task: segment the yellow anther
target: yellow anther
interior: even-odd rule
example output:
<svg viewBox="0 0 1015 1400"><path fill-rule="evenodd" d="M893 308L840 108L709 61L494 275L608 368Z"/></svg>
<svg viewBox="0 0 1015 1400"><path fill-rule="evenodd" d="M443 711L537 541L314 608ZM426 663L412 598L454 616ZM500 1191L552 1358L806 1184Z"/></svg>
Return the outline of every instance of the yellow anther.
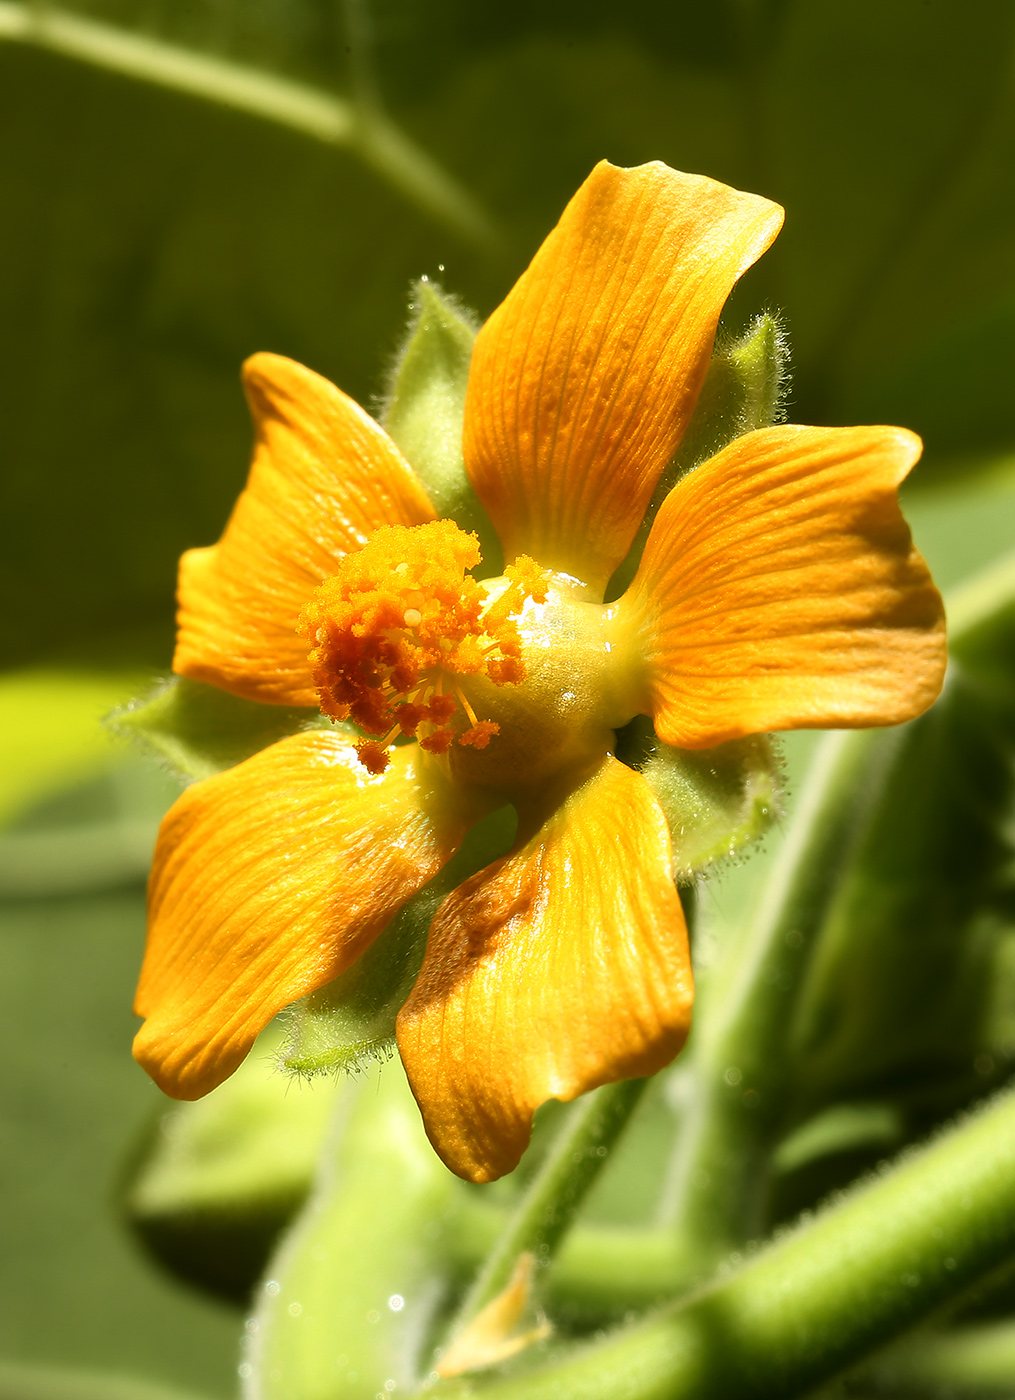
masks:
<svg viewBox="0 0 1015 1400"><path fill-rule="evenodd" d="M351 719L372 738L359 746L360 758L372 772L384 771L388 747L398 733L417 736L428 751L443 754L454 741L482 749L499 729L495 722L479 720L454 683L444 686L446 675L482 675L499 685L519 683L526 675L515 618L528 597L545 598L542 571L530 560L521 558L506 571L508 586L488 605L488 591L466 572L481 561L477 539L447 519L414 527L381 527L361 549L345 557L335 574L318 588L300 616L299 629L311 644L310 658L323 712L335 719ZM466 713L455 723L460 700Z"/></svg>

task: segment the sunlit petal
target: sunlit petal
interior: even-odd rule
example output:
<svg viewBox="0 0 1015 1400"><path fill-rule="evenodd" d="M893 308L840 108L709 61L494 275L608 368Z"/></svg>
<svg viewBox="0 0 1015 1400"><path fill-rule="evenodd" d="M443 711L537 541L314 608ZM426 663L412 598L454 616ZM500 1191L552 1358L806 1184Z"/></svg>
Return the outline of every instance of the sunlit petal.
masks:
<svg viewBox="0 0 1015 1400"><path fill-rule="evenodd" d="M434 1147L454 1172L476 1181L493 1179L513 1169L527 1144L534 1110L549 1097L568 1100L600 1084L653 1073L671 1060L686 1038L693 996L684 919L672 877L670 840L664 816L642 777L610 757L601 768L515 853L468 880L443 903L431 928L423 970L398 1022L398 1045Z"/></svg>
<svg viewBox="0 0 1015 1400"><path fill-rule="evenodd" d="M304 641L294 632L298 614L316 587L335 571L336 563L382 525L413 525L433 519L433 510L422 486L382 429L352 400L321 376L281 356L260 353L245 363L244 382L256 430L256 445L249 479L218 545L189 551L181 560L179 580L179 633L173 665L178 674L209 682L248 699L295 706L317 704Z"/></svg>
<svg viewBox="0 0 1015 1400"><path fill-rule="evenodd" d="M579 190L531 264L476 338L464 415L467 470L500 535L508 560L521 551L600 590L628 548L660 474L685 429L706 372L718 317L735 282L772 242L783 213L775 204L702 177L675 172L658 162L623 170L602 161Z"/></svg>
<svg viewBox="0 0 1015 1400"><path fill-rule="evenodd" d="M395 751L390 768L379 777L369 775L348 743L332 733L312 732L288 737L241 764L188 789L169 812L161 828L150 884L150 926L135 1009L148 1020L135 1041L135 1056L168 1094L187 1099L202 1096L229 1075L245 1056L259 1031L280 1009L343 972L385 926L402 904L439 870L461 842L467 822L439 769L415 745Z"/></svg>
<svg viewBox="0 0 1015 1400"><path fill-rule="evenodd" d="M906 720L925 710L940 690L946 661L943 606L899 509L896 488L920 455L917 437L897 427L827 428L781 426L747 434L680 482L667 497L653 526L638 574L620 607L641 630L647 669L647 707L664 742L686 748L707 747L748 734L790 728L886 725Z"/></svg>

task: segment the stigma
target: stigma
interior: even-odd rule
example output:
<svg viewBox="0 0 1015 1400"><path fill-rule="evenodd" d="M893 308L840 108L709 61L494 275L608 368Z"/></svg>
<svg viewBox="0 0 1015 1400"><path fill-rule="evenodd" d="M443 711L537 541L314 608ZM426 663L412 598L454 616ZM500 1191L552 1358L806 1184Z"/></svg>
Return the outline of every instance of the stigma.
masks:
<svg viewBox="0 0 1015 1400"><path fill-rule="evenodd" d="M335 720L350 719L370 737L356 746L359 759L371 773L381 773L389 764L388 750L399 736L413 736L430 753L445 754L454 743L482 750L499 731L498 722L479 718L461 686L465 677L482 677L496 686L519 685L527 676L516 619L528 598L541 603L547 595L542 569L524 555L505 570L506 585L494 596L468 572L481 562L478 540L447 519L421 525L381 527L361 549L343 558L336 573L318 587L301 613L298 629L310 644L310 660L323 714Z"/></svg>

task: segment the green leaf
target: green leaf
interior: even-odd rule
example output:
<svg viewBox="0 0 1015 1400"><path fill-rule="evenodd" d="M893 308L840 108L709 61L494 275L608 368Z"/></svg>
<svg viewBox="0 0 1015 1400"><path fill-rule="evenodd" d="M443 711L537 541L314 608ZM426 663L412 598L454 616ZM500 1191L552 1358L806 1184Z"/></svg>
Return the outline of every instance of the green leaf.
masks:
<svg viewBox="0 0 1015 1400"><path fill-rule="evenodd" d="M96 773L120 757L103 730L101 719L137 685L137 678L123 673L108 674L56 669L15 671L0 678L0 825L10 820L28 805L80 778Z"/></svg>
<svg viewBox="0 0 1015 1400"><path fill-rule="evenodd" d="M1015 718L1015 574L1015 553L1008 553L970 581L950 600L948 612L952 651L965 670L989 696L1003 716Z"/></svg>
<svg viewBox="0 0 1015 1400"><path fill-rule="evenodd" d="M1010 1016L997 997L1014 992L1009 975L997 980L1011 964L1010 943L1015 920L1015 887L1009 814L1015 795L1015 646L1015 570L1009 557L969 583L951 603L954 661L942 696L926 715L890 735L890 752L857 853L833 905L809 972L797 1028L800 1092L806 1105L827 1098L897 1094L913 1114L938 1116L979 1093L1011 1046Z"/></svg>
<svg viewBox="0 0 1015 1400"><path fill-rule="evenodd" d="M133 888L0 903L4 974L0 991L0 1052L5 1068L4 1112L0 1117L0 1155L4 1164L3 1210L0 1214L0 1354L27 1363L87 1370L104 1375L151 1377L169 1388L229 1396L235 1386L236 1317L181 1289L146 1260L125 1231L111 1201L130 1142L161 1097L130 1059L130 1044L136 1025L130 1009L144 932L143 874L139 870Z"/></svg>
<svg viewBox="0 0 1015 1400"><path fill-rule="evenodd" d="M95 777L41 800L21 812L11 826L0 833L0 898L50 897L140 885L146 878L160 821L180 791L177 783L145 760L118 753L116 763L109 763Z"/></svg>
<svg viewBox="0 0 1015 1400"><path fill-rule="evenodd" d="M279 1055L280 1063L287 1071L306 1076L332 1069L354 1069L373 1059L390 1059L397 1014L410 993L421 966L429 926L440 904L460 883L511 848L518 820L513 808L506 807L485 817L470 831L460 849L439 874L404 906L388 927L346 973L291 1007L286 1014L290 1039Z"/></svg>
<svg viewBox="0 0 1015 1400"><path fill-rule="evenodd" d="M140 740L144 746L162 758L184 779L196 780L213 775L240 762L283 737L325 723L316 710L268 705L246 700L207 684L175 676L160 683L152 693L115 712L107 722L115 733Z"/></svg>
<svg viewBox="0 0 1015 1400"><path fill-rule="evenodd" d="M338 1392L352 1400L372 1400L393 1386L402 1393L423 1380L416 1367L435 1313L443 1303L448 1265L442 1260L441 1232L464 1188L434 1155L399 1063L393 1062L347 1087L351 1111L342 1102L313 1193L270 1267L249 1326L245 1366L253 1370L255 1393L265 1400L325 1400Z"/></svg>
<svg viewBox="0 0 1015 1400"><path fill-rule="evenodd" d="M758 735L702 750L682 750L664 744L655 737L649 721L640 717L620 732L617 755L643 774L666 815L673 845L674 877L684 882L716 862L730 857L764 833L781 811L780 760L769 735Z"/></svg>
<svg viewBox="0 0 1015 1400"><path fill-rule="evenodd" d="M805 422L901 422L924 435L930 457L1010 445L1015 427L1009 388L1015 369L1013 236L1015 101L1009 70L1015 12L999 0L978 4L958 26L950 0L901 0L895 5L811 5L797 1L784 6L779 21L760 26L744 67L763 101L752 105L756 184L787 208L786 229L756 279L788 317L796 365L794 416Z"/></svg>
<svg viewBox="0 0 1015 1400"><path fill-rule="evenodd" d="M197 1393L168 1387L140 1378L129 1378L117 1373L84 1371L0 1361L0 1400L203 1400Z"/></svg>
<svg viewBox="0 0 1015 1400"><path fill-rule="evenodd" d="M127 1218L155 1255L177 1275L241 1304L250 1294L278 1234L307 1196L336 1096L348 1081L333 1078L311 1086L294 1087L278 1074L275 1059L282 1031L277 1023L262 1035L243 1064L227 1082L200 1101L174 1105L161 1115L125 1186L121 1205Z"/></svg>

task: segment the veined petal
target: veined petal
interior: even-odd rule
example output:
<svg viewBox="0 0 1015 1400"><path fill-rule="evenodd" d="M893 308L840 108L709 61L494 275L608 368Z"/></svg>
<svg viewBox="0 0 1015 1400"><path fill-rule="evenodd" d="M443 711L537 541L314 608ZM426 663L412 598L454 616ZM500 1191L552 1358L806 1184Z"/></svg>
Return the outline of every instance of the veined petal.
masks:
<svg viewBox="0 0 1015 1400"><path fill-rule="evenodd" d="M423 970L398 1020L399 1049L434 1148L453 1171L472 1181L489 1181L513 1169L528 1142L534 1110L548 1097L569 1100L594 1087L628 1077L652 1074L671 1060L686 1040L693 997L684 917L671 874L671 846L665 819L644 778L609 756L594 776L573 793L523 847L462 884L440 907L430 931Z"/></svg>
<svg viewBox="0 0 1015 1400"><path fill-rule="evenodd" d="M649 676L646 706L664 743L699 749L758 732L791 728L887 725L910 719L928 707L940 691L946 658L943 604L899 509L896 489L918 458L921 445L913 433L890 427L822 428L782 425L745 435L682 480L666 498L653 525L637 576L619 606L634 631L640 626Z"/></svg>
<svg viewBox="0 0 1015 1400"><path fill-rule="evenodd" d="M244 365L244 383L257 435L249 480L217 546L189 551L180 559L178 639L173 665L176 673L213 684L242 697L273 704L317 706L305 642L295 631L297 616L315 588L335 571L336 563L382 525L417 525L435 517L425 490L387 435L355 402L322 377L281 355L257 354Z"/></svg>
<svg viewBox="0 0 1015 1400"><path fill-rule="evenodd" d="M440 769L414 745L394 750L391 765L379 778L368 774L350 745L335 735L315 730L287 737L239 765L188 789L166 816L160 832L149 889L150 917L148 940L135 1009L148 1019L135 1040L134 1055L163 1089L177 1099L199 1098L227 1077L245 1057L259 1031L280 1009L346 970L408 898L433 876L460 845L468 822Z"/></svg>
<svg viewBox="0 0 1015 1400"><path fill-rule="evenodd" d="M480 332L474 348L466 399L464 439L467 470L501 538L508 561L522 551L600 591L627 552L659 476L686 427L705 375L720 312L736 280L770 245L782 222L781 208L703 177L675 172L659 162L625 170L601 161L577 193L521 278Z"/></svg>

